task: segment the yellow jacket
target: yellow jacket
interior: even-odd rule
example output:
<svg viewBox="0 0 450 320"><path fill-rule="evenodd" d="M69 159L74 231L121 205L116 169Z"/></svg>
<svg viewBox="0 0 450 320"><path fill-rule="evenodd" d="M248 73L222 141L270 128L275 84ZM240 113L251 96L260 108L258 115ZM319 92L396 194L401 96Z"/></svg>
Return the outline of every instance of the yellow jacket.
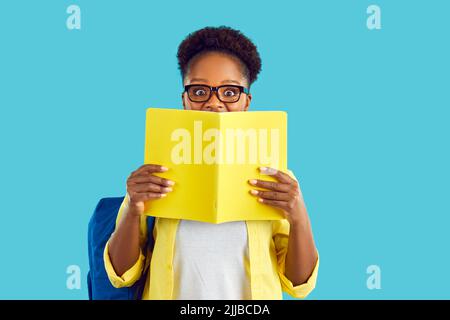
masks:
<svg viewBox="0 0 450 320"><path fill-rule="evenodd" d="M305 298L315 287L318 271L319 259L308 281L295 287L285 275L285 262L287 251L289 228L288 220L279 220L277 221L246 221L248 236L249 260L248 273L250 277L252 299L259 300L282 299L282 290L296 298ZM150 271L146 281L142 299L171 300L173 296L173 265L174 247L179 220L162 218L156 218L153 234L155 241L150 266ZM144 258L149 255L148 248L143 248L147 233L146 216L141 216L140 233L141 247L140 256L136 263L120 277L115 272L110 260L108 250L108 242L104 251L104 261L107 274L113 286L117 288L132 286L140 277L144 268L148 266L148 259ZM117 216L116 225L122 214L124 206L129 202L127 195L122 203Z"/></svg>

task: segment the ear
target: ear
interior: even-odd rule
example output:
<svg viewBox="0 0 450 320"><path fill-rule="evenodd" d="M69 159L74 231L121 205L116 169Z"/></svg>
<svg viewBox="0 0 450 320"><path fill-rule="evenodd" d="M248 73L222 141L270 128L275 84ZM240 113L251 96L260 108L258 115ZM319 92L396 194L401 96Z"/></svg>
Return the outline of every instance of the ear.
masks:
<svg viewBox="0 0 450 320"><path fill-rule="evenodd" d="M181 95L182 102L184 110L186 110L185 100L184 93L184 91Z"/></svg>
<svg viewBox="0 0 450 320"><path fill-rule="evenodd" d="M246 104L244 108L244 111L247 111L250 105L252 99L252 95L250 94L248 94L247 97Z"/></svg>

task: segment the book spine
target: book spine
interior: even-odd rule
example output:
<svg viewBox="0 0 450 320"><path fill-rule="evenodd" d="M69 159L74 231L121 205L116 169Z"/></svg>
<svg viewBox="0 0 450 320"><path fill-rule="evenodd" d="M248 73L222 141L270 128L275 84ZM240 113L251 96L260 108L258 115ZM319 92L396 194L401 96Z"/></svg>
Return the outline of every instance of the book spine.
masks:
<svg viewBox="0 0 450 320"><path fill-rule="evenodd" d="M219 182L220 178L220 163L216 163L219 161L216 161L214 173L215 189L215 198L214 205L215 219L216 223L220 223L222 221L219 221L220 217L219 218L220 192L219 188L220 184ZM222 131L222 122L221 120L222 118L220 113L218 113L217 122L217 128L220 134ZM223 141L219 141L218 150L216 148L216 160L217 158L217 154L221 148Z"/></svg>

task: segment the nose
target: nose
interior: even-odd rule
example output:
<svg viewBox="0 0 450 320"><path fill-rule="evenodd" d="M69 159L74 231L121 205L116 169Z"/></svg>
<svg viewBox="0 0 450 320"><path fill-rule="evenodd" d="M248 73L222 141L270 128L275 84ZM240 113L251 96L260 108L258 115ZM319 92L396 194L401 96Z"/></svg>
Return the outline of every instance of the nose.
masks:
<svg viewBox="0 0 450 320"><path fill-rule="evenodd" d="M223 112L227 111L227 109L224 103L218 99L217 92L212 92L210 99L204 103L203 110L207 111L218 112Z"/></svg>

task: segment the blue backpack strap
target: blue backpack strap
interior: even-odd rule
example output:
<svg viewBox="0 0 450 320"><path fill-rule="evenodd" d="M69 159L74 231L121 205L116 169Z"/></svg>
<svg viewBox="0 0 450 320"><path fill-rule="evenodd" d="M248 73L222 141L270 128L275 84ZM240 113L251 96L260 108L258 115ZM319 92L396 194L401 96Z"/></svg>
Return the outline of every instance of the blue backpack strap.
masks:
<svg viewBox="0 0 450 320"><path fill-rule="evenodd" d="M87 276L89 299L96 300L127 300L140 299L147 274L143 274L140 280L136 282L133 286L125 288L114 288L110 282L104 267L103 254L105 246L115 228L115 224L119 208L125 197L116 197L114 198L104 198L99 201L89 222L88 229L88 242L89 264L90 269ZM154 224L154 217L147 217L148 229L148 245L153 246L153 237L152 233Z"/></svg>
<svg viewBox="0 0 450 320"><path fill-rule="evenodd" d="M143 291L145 287L145 284L148 274L150 271L149 269L150 261L146 261L144 265L144 269L140 278L135 284L134 286L136 290L133 293L133 299L136 300L140 300L142 297ZM146 247L152 248L150 249L153 250L154 243L153 232L155 220L155 218L151 216L147 216L146 223L147 221L147 238Z"/></svg>
<svg viewBox="0 0 450 320"><path fill-rule="evenodd" d="M154 244L153 231L155 222L155 218L152 216L147 216L147 245L151 248L153 248Z"/></svg>

